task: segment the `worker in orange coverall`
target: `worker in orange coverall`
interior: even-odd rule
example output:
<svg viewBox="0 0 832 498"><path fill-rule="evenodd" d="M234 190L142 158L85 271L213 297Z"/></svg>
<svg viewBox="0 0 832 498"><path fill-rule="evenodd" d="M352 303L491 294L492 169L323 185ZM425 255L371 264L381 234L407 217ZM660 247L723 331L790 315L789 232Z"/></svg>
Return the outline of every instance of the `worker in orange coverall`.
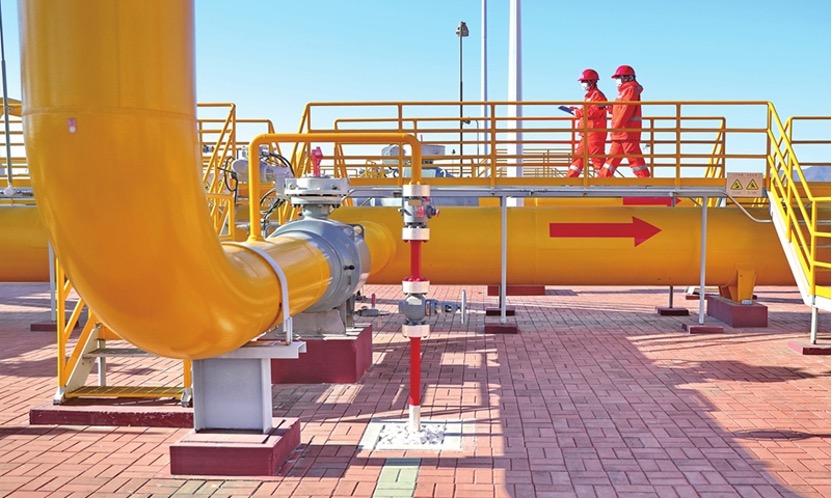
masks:
<svg viewBox="0 0 832 498"><path fill-rule="evenodd" d="M642 120L642 110L640 104L614 104L609 111L612 115L610 126L611 130L611 145L606 163L599 173L598 177L611 177L625 156L636 177L650 177L650 173L644 161L639 143L641 138ZM630 66L622 65L617 68L612 78L617 80L618 92L615 102L626 101L640 101L643 88L637 81L634 69Z"/></svg>
<svg viewBox="0 0 832 498"><path fill-rule="evenodd" d="M573 160L567 172L566 177L579 177L583 169L585 154L585 146L588 150L589 158L597 173L604 164L604 150L607 137L606 126L607 111L605 105L593 104L586 104L580 107L572 107L576 121L577 131L580 137L574 149ZM603 102L608 99L597 86L599 75L594 69L585 69L578 79L586 93L584 97L585 102ZM591 129L596 129L596 131L586 131Z"/></svg>

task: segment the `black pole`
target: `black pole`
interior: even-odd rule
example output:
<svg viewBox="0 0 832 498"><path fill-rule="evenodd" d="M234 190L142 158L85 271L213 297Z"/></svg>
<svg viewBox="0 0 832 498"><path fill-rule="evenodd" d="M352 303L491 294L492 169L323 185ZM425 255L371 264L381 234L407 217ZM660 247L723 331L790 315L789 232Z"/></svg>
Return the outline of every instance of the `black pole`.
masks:
<svg viewBox="0 0 832 498"><path fill-rule="evenodd" d="M0 6L0 68L2 79L3 104L5 136L7 186L6 195L14 194L12 177L11 162L10 131L9 126L9 110L7 86L6 68L4 50L4 45L2 15L2 9Z"/></svg>
<svg viewBox="0 0 832 498"><path fill-rule="evenodd" d="M460 135L460 167L462 167L463 149L462 151L463 143L463 103L462 105L463 97L463 42L462 44L463 37L460 32L459 41L459 96L460 104L459 115L460 119L459 123Z"/></svg>

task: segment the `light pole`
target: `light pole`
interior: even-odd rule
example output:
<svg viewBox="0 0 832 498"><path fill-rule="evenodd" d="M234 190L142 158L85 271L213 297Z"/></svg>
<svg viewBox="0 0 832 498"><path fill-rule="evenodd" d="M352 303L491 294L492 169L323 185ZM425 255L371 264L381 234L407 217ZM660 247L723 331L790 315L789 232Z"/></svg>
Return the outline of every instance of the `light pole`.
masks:
<svg viewBox="0 0 832 498"><path fill-rule="evenodd" d="M459 95L460 107L459 111L460 121L459 125L460 133L460 164L461 166L463 153L462 149L463 141L463 103L462 105L463 97L463 47L462 38L469 36L469 31L465 22L461 21L459 25L456 29L456 34L459 39Z"/></svg>

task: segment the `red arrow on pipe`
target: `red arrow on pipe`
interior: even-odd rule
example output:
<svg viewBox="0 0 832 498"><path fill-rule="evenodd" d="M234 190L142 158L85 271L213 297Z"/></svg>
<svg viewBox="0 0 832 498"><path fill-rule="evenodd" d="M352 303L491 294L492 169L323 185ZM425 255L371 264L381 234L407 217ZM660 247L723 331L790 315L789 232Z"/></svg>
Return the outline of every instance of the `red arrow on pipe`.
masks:
<svg viewBox="0 0 832 498"><path fill-rule="evenodd" d="M549 231L550 237L557 238L633 238L635 247L660 232L661 229L636 217L632 217L632 222L628 223L550 223Z"/></svg>

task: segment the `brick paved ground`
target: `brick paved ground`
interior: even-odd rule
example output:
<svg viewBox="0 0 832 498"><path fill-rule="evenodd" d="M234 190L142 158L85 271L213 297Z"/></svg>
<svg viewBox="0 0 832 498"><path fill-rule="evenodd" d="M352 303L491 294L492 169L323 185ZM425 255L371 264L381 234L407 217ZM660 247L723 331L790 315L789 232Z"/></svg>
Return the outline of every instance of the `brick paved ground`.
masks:
<svg viewBox="0 0 832 498"><path fill-rule="evenodd" d="M653 308L667 305L666 288L549 288L546 296L508 298L516 308L520 335L481 335L486 319L483 308L496 302L481 286L466 288L472 309L467 325L458 324L459 316L439 315L424 348L424 419L463 419L469 432L460 451L359 451L357 446L370 419L407 417L408 342L398 333L399 317L387 315L376 322L373 367L358 385L283 385L274 387L274 414L302 419L302 442L277 476L266 478L187 478L168 474L168 445L182 437L186 430L127 427L29 426L28 409L49 403L55 388L55 334L27 331L30 323L48 320L48 288L41 284L0 284L0 492L0 496L62 497L69 496L436 496L513 496L681 496L830 496L830 357L799 356L787 347L788 341L807 339L810 316L794 289L757 288L758 299L770 308L768 329L726 329L723 335L690 336L681 329L697 317L658 317ZM111 382L167 379L177 376L176 361L111 359ZM394 311L400 286L368 287L365 294L377 293L380 308ZM457 301L461 287L434 287L431 297ZM377 482L403 475L415 476L415 487ZM696 311L698 303L677 294L673 303ZM829 315L821 315L821 329L828 338Z"/></svg>

